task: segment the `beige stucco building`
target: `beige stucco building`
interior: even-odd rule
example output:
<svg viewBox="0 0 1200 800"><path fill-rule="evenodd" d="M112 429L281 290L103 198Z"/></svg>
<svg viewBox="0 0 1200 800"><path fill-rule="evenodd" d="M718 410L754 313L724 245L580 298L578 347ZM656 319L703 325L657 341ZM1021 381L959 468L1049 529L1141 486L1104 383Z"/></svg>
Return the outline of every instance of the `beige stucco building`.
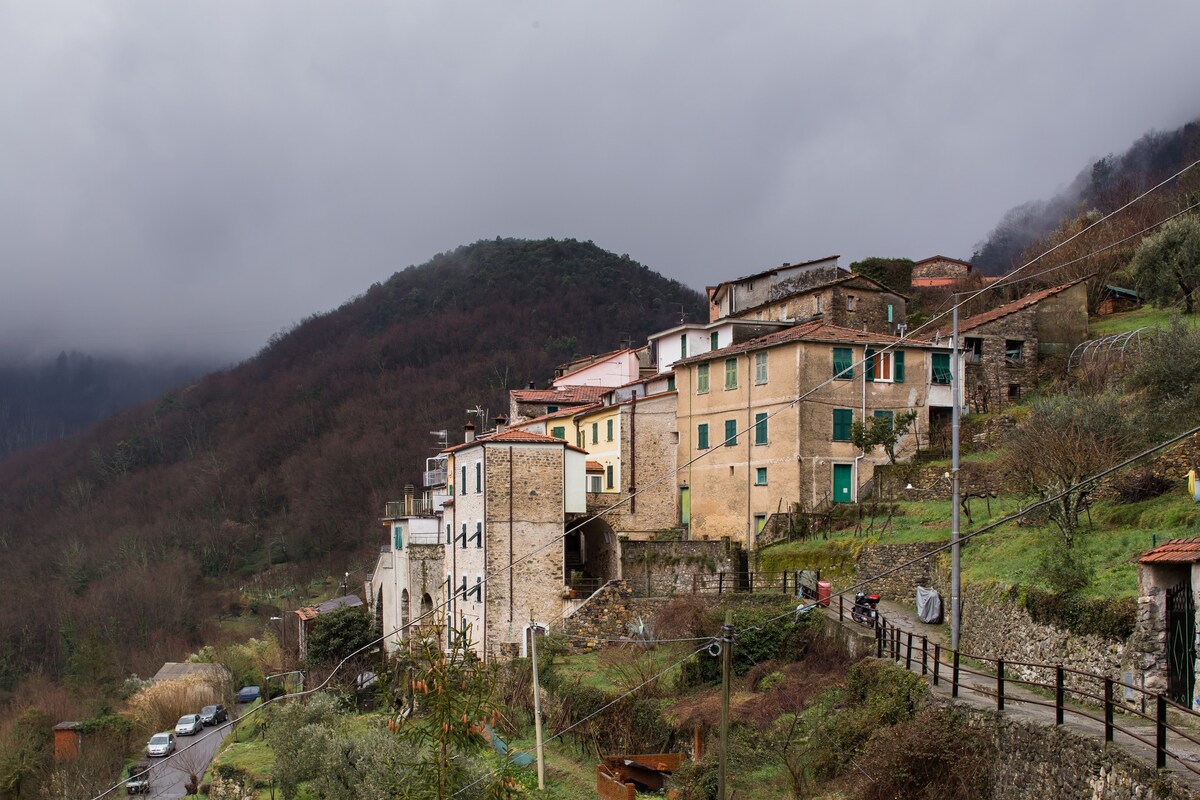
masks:
<svg viewBox="0 0 1200 800"><path fill-rule="evenodd" d="M796 501L810 508L857 500L872 479L875 465L888 461L882 447L863 453L850 442L852 423L868 417L894 417L911 410L917 415L911 432L899 441L897 455L904 458L928 439L930 428L949 421L951 410L949 345L864 332L815 321L675 363L679 441L677 461L683 467L676 480L682 513L692 537L713 539L728 535L754 549L756 536L772 513L787 512ZM872 357L867 369L857 362Z"/></svg>

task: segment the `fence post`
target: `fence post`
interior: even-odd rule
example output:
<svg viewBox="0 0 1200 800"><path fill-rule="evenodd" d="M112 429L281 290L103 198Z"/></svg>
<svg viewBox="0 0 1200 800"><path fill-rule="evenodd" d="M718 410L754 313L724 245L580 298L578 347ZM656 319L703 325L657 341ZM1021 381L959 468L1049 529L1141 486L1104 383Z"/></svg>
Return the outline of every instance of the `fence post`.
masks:
<svg viewBox="0 0 1200 800"><path fill-rule="evenodd" d="M844 596L840 594L838 595L839 602L839 623L844 622Z"/></svg>
<svg viewBox="0 0 1200 800"><path fill-rule="evenodd" d="M787 595L788 573L786 570L782 572L782 590L784 595Z"/></svg>
<svg viewBox="0 0 1200 800"><path fill-rule="evenodd" d="M1064 706L1065 690L1064 667L1060 664L1056 666L1056 725L1061 726L1064 722Z"/></svg>
<svg viewBox="0 0 1200 800"><path fill-rule="evenodd" d="M885 622L880 621L877 625L875 630L876 634L876 658L883 658L883 642Z"/></svg>
<svg viewBox="0 0 1200 800"><path fill-rule="evenodd" d="M928 641L927 636L923 635L922 638L922 650L921 673L924 677L928 672L927 658L928 652Z"/></svg>
<svg viewBox="0 0 1200 800"><path fill-rule="evenodd" d="M997 710L1004 710L1004 660L1001 658L997 660Z"/></svg>
<svg viewBox="0 0 1200 800"><path fill-rule="evenodd" d="M911 669L913 634L911 630L907 634L907 639L905 659L905 669L907 670Z"/></svg>
<svg viewBox="0 0 1200 800"><path fill-rule="evenodd" d="M723 593L724 575L724 571L719 573L718 595L722 595Z"/></svg>
<svg viewBox="0 0 1200 800"><path fill-rule="evenodd" d="M959 661L960 655L958 650L954 650L953 653L952 676L952 687L951 696L956 699L959 695Z"/></svg>
<svg viewBox="0 0 1200 800"><path fill-rule="evenodd" d="M935 643L934 652L933 673L932 682L934 686L939 685L940 657L940 644Z"/></svg>
<svg viewBox="0 0 1200 800"><path fill-rule="evenodd" d="M749 570L748 575L748 592L753 595L754 587L754 572Z"/></svg>
<svg viewBox="0 0 1200 800"><path fill-rule="evenodd" d="M1167 712L1167 704L1165 696L1160 692L1157 696L1156 723L1156 764L1158 769L1166 768Z"/></svg>
<svg viewBox="0 0 1200 800"><path fill-rule="evenodd" d="M1104 718L1105 742L1113 742L1113 704L1112 700L1113 688L1113 681L1111 677L1106 675L1104 678Z"/></svg>

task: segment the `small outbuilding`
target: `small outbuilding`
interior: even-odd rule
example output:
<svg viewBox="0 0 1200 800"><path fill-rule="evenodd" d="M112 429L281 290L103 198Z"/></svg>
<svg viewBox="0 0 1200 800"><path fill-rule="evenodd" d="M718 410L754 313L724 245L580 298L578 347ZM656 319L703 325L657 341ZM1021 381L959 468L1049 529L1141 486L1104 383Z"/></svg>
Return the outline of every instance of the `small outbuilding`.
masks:
<svg viewBox="0 0 1200 800"><path fill-rule="evenodd" d="M356 594L337 597L313 606L306 606L293 611L297 618L298 634L298 657L305 658L307 651L307 640L316 619L319 615L329 613L346 608L360 607L364 605L363 601Z"/></svg>
<svg viewBox="0 0 1200 800"><path fill-rule="evenodd" d="M1192 708L1200 704L1196 694L1197 651L1196 644L1196 590L1200 583L1200 536L1168 541L1142 554L1139 558L1138 577L1139 591L1137 628L1135 638L1142 652L1142 667L1147 691L1164 692L1173 700Z"/></svg>
<svg viewBox="0 0 1200 800"><path fill-rule="evenodd" d="M82 735L80 729L81 721L63 721L54 726L53 732L54 748L54 756L56 761L69 761L77 759L82 749Z"/></svg>

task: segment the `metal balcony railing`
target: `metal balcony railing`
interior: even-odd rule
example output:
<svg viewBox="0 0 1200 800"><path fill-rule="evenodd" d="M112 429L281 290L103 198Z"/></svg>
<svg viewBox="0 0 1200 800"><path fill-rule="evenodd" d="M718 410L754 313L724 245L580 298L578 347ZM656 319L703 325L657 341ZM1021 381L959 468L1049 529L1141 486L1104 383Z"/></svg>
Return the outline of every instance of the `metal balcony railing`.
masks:
<svg viewBox="0 0 1200 800"><path fill-rule="evenodd" d="M434 516L433 502L429 499L421 497L407 497L399 501L390 501L385 504L384 518L389 519L417 516Z"/></svg>
<svg viewBox="0 0 1200 800"><path fill-rule="evenodd" d="M444 468L423 471L423 484L425 488L445 485L447 482L447 470Z"/></svg>

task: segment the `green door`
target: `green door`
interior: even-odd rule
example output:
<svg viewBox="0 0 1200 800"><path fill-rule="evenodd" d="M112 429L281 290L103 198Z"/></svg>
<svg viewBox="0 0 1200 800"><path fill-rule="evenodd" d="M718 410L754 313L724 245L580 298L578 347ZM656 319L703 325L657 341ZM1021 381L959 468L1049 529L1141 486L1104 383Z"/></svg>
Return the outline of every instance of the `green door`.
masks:
<svg viewBox="0 0 1200 800"><path fill-rule="evenodd" d="M853 466L849 464L833 464L833 486L834 492L833 501L836 503L846 503L853 502L852 489L852 484Z"/></svg>
<svg viewBox="0 0 1200 800"><path fill-rule="evenodd" d="M680 488L680 521L682 525L686 526L690 524L690 491L689 487L685 486Z"/></svg>

